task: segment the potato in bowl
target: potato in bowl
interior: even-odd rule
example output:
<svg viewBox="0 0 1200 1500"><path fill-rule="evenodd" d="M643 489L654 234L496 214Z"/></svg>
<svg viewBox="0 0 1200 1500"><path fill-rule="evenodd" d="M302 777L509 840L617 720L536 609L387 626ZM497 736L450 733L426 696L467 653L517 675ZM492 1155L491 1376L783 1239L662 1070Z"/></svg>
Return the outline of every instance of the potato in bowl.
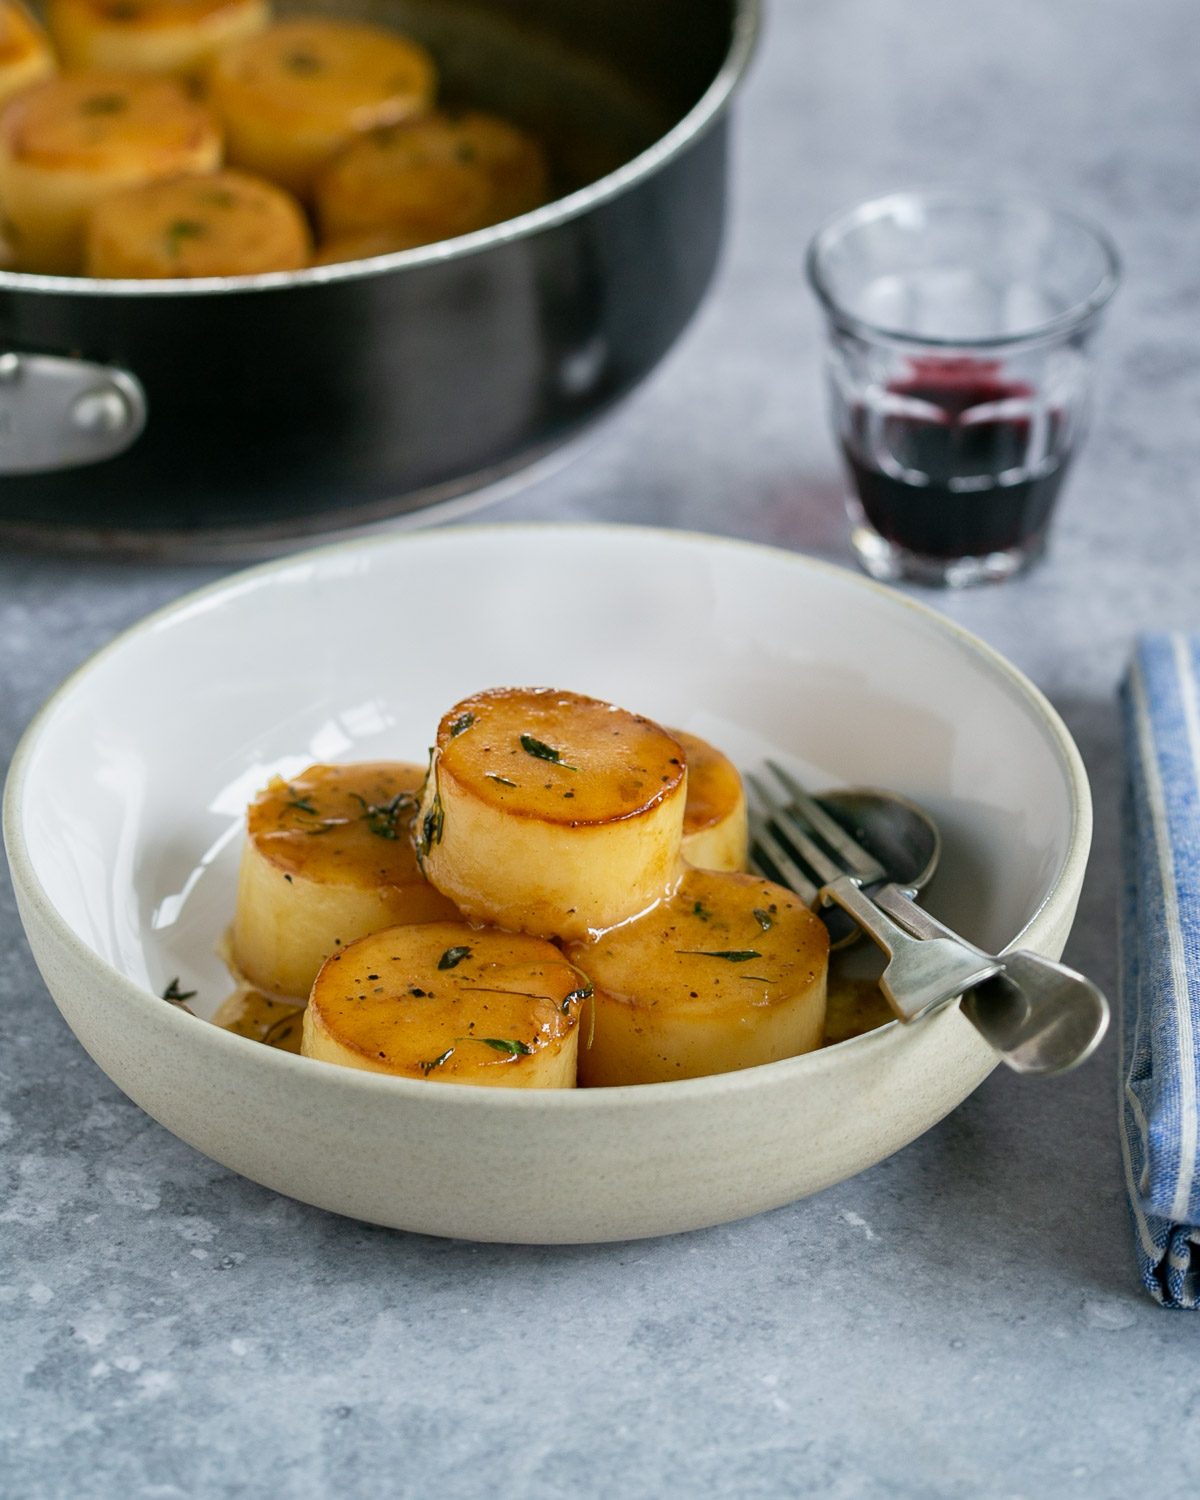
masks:
<svg viewBox="0 0 1200 1500"><path fill-rule="evenodd" d="M243 806L273 771L290 776L339 745L347 758L418 757L428 747L425 726L482 680L568 681L721 745L743 769L782 755L816 783L888 784L930 805L944 830L944 869L972 872L941 886L934 911L980 943L1060 953L1075 911L1090 835L1090 797L1079 756L1055 712L1012 666L933 612L851 574L768 548L634 528L509 526L378 538L272 564L185 600L109 648L55 695L18 748L6 793L5 832L21 913L50 992L85 1047L131 1097L196 1147L260 1182L335 1211L416 1231L493 1240L560 1242L658 1235L738 1217L812 1193L884 1157L939 1120L990 1072L994 1057L953 1007L908 1028L893 1024L833 1047L723 1075L629 1088L536 1091L453 1087L320 1065L224 1033L159 998L176 975L208 1015L223 999L227 978L214 948L232 907ZM414 611L446 622L396 679L392 643L410 629ZM454 620L444 617L446 578L466 605ZM199 686L184 705L171 690L182 676Z"/></svg>

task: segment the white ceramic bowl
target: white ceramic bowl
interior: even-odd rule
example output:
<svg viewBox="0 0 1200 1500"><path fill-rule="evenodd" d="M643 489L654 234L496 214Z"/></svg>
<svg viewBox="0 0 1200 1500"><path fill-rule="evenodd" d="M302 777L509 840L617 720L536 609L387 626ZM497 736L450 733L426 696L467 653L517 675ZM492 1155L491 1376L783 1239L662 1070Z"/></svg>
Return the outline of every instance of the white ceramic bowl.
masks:
<svg viewBox="0 0 1200 1500"><path fill-rule="evenodd" d="M714 538L627 528L495 527L404 535L334 546L233 577L150 618L97 655L46 706L19 745L6 789L5 834L22 919L49 990L84 1047L121 1089L165 1126L215 1159L274 1189L344 1214L420 1232L488 1240L569 1242L657 1235L737 1218L814 1192L878 1161L936 1123L987 1075L995 1059L954 1007L907 1029L894 1024L818 1053L733 1074L653 1086L537 1093L398 1080L288 1056L224 1032L156 998L176 974L210 1014L230 987L214 949L231 915L243 805L270 774L329 759L423 757L443 708L483 685L550 684L602 697L711 738L748 768L768 753L783 754L817 786L851 782L892 786L927 803L942 823L946 852L929 905L980 943L1060 954L1075 911L1091 836L1090 796L1080 757L1059 718L1032 686L997 654L938 615L864 579L784 552Z"/></svg>

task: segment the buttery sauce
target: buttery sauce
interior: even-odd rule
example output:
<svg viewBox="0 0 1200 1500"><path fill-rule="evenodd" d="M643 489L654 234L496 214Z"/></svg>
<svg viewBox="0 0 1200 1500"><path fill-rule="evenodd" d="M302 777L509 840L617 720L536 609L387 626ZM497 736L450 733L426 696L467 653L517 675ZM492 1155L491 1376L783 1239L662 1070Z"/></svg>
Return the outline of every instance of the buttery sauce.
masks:
<svg viewBox="0 0 1200 1500"><path fill-rule="evenodd" d="M236 1034L284 1051L299 1055L304 1007L267 995L248 986L237 990L223 1002L213 1017L213 1024Z"/></svg>
<svg viewBox="0 0 1200 1500"><path fill-rule="evenodd" d="M828 985L824 1046L830 1046L875 1029L896 1018L879 988L876 978L854 977L840 974L831 966Z"/></svg>

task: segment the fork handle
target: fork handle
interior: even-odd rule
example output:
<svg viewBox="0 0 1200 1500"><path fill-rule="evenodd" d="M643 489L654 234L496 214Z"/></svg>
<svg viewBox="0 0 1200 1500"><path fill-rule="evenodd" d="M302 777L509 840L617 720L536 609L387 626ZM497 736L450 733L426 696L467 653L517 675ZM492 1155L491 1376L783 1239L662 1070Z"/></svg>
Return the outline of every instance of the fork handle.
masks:
<svg viewBox="0 0 1200 1500"><path fill-rule="evenodd" d="M947 931L928 937L912 936L858 886L851 876L841 876L823 887L820 894L823 904L834 904L845 910L887 955L889 961L878 984L901 1021L912 1021L1000 971L1003 962L984 954Z"/></svg>
<svg viewBox="0 0 1200 1500"><path fill-rule="evenodd" d="M1103 992L1082 974L1033 952L1020 951L1003 954L997 975L963 996L962 1013L1014 1071L1027 1074L1058 1074L1078 1065L1095 1050L1109 1026L1109 1007ZM954 934L913 901L907 892L892 884L871 892L874 900L919 940L932 941Z"/></svg>

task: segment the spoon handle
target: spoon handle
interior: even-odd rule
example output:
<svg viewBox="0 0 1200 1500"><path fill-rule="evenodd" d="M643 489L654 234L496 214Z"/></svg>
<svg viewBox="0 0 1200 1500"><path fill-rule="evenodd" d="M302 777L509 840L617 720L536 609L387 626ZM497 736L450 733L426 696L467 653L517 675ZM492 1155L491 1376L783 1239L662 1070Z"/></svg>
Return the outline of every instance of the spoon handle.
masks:
<svg viewBox="0 0 1200 1500"><path fill-rule="evenodd" d="M964 992L961 1011L1013 1070L1021 1073L1048 1075L1062 1073L1084 1061L1100 1044L1109 1023L1109 1005L1100 989L1077 971L1032 952L1021 950L1001 955L996 972ZM905 930L922 941L939 941L956 936L895 885L886 885L873 892L872 899Z"/></svg>

